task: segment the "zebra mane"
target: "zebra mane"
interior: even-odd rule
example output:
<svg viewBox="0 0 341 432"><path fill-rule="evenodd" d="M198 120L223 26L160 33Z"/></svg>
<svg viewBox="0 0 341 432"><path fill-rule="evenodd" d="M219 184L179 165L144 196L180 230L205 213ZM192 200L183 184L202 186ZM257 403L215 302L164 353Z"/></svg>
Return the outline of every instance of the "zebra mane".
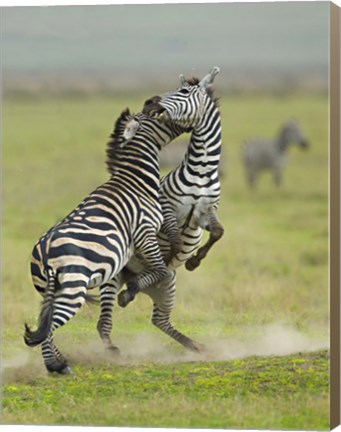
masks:
<svg viewBox="0 0 341 432"><path fill-rule="evenodd" d="M116 162L120 159L120 155L124 146L125 142L127 142L127 138L125 137L125 133L128 122L134 119L134 115L131 114L129 108L122 111L115 123L114 129L107 144L106 153L107 157L106 161L107 169L111 175L114 173Z"/></svg>
<svg viewBox="0 0 341 432"><path fill-rule="evenodd" d="M186 79L186 83L190 85L190 86L194 86L198 84L199 84L200 80L196 77L191 77L193 78Z"/></svg>
<svg viewBox="0 0 341 432"><path fill-rule="evenodd" d="M214 96L214 91L212 87L208 87L206 91L209 96L214 103L217 109L218 107L219 109L219 98ZM193 78L186 79L185 82L191 86L195 86L199 84L200 80L196 77L191 77Z"/></svg>

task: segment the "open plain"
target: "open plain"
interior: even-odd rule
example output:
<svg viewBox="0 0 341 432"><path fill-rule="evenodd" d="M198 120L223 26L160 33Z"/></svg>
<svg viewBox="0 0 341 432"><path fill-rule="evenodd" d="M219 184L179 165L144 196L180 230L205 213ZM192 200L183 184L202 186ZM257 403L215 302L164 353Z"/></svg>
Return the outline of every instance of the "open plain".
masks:
<svg viewBox="0 0 341 432"><path fill-rule="evenodd" d="M149 94L110 96L17 97L5 99L3 105L3 221L2 325L3 424L22 424L179 427L273 429L329 429L328 199L328 97L323 93L280 95L238 94L233 95L216 93L220 96L223 130L224 172L219 216L225 228L225 235L195 272L179 269L177 295L173 321L179 329L207 346L207 353L195 355L188 353L150 324L151 306L150 299L141 294L127 309L115 308L113 338L122 351L121 359L113 358L104 351L96 331L98 307L88 305L67 325L55 333L57 343L70 360L73 373L68 376L49 376L44 369L39 349L31 350L24 345L22 336L25 321L35 326L41 299L31 283L29 269L30 252L38 237L76 206L85 196L108 177L105 165L105 146L117 117L127 105L133 112L139 111ZM252 137L274 138L283 122L291 118L298 120L310 143L309 151L290 148L282 188L276 189L268 173L263 175L255 193L247 188L240 156L242 140Z"/></svg>

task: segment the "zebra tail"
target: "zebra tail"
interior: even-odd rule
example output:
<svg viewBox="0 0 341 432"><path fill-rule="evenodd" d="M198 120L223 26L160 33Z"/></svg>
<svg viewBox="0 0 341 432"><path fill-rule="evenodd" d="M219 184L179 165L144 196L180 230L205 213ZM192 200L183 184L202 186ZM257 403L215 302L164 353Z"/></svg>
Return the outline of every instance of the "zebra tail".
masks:
<svg viewBox="0 0 341 432"><path fill-rule="evenodd" d="M54 306L55 284L55 275L52 269L50 267L47 271L48 277L48 283L44 300L43 300L39 317L38 328L34 331L31 330L29 326L25 323L25 327L24 340L27 345L31 347L37 346L43 342L48 336L50 332L53 318Z"/></svg>
<svg viewBox="0 0 341 432"><path fill-rule="evenodd" d="M98 295L90 294L86 294L85 298L86 302L87 303L91 305L99 306L100 304L100 297Z"/></svg>

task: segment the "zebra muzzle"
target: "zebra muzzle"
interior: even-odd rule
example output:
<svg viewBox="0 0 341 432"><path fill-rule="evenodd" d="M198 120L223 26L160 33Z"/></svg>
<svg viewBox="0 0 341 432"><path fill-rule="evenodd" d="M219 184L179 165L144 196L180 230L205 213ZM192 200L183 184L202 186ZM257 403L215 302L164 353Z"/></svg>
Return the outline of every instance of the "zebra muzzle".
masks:
<svg viewBox="0 0 341 432"><path fill-rule="evenodd" d="M161 100L160 96L155 96L145 101L144 106L142 112L150 117L155 118L161 122L163 122L167 120L167 116L164 115L167 114L167 113L164 107L159 104L160 100Z"/></svg>
<svg viewBox="0 0 341 432"><path fill-rule="evenodd" d="M159 121L164 121L166 120L165 111L164 111L160 113L159 113L158 117L157 117Z"/></svg>

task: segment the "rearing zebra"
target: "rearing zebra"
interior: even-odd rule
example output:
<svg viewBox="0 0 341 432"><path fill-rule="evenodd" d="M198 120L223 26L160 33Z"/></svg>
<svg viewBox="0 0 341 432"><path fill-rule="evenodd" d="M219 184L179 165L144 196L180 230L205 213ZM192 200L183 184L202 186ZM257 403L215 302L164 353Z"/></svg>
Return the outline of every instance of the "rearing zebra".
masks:
<svg viewBox="0 0 341 432"><path fill-rule="evenodd" d="M163 219L159 199L159 150L186 129L179 126L162 124L158 121L142 113L133 116L126 109L118 119L107 150L108 162L110 166L111 178L84 199L77 208L59 223L50 229L34 246L31 263L31 272L35 287L44 297L40 314L38 329L34 332L26 325L24 339L28 346L42 345L42 353L46 368L50 371L65 373L70 371L66 360L59 351L53 340L53 332L72 318L85 302L88 290L104 284L120 272L134 253L140 254L147 263L147 269L133 279L134 284L143 290L148 286L159 281L169 273L161 256L156 237Z"/></svg>
<svg viewBox="0 0 341 432"><path fill-rule="evenodd" d="M196 78L187 81L181 76L181 88L162 97L156 96L146 102L143 111L149 115L161 118L163 122L193 128L190 143L184 159L180 165L161 180L160 200L164 217L164 222L158 235L161 252L164 257L168 256L170 248L167 232L168 226L172 226L174 217L181 231L181 251L170 261L169 268L174 271L158 283L144 290L153 300L152 323L171 337L189 349L199 351L201 346L174 328L170 321L170 316L173 309L176 292L176 268L185 263L188 269L192 270L198 266L210 248L223 234L223 229L216 215L220 193L220 185L218 173L221 145L221 120L217 102L210 87L219 69L215 68L200 81ZM115 295L127 277L123 272L101 289L101 314L97 327L101 337L107 347L116 349L111 342L110 335L112 327L112 313ZM129 293L129 287L119 295L119 305L124 306L135 296L135 292ZM144 265L133 257L127 267L131 272L136 273L143 271ZM207 243L199 249L197 255L193 255L200 245L202 239L203 229L210 231L210 237Z"/></svg>

